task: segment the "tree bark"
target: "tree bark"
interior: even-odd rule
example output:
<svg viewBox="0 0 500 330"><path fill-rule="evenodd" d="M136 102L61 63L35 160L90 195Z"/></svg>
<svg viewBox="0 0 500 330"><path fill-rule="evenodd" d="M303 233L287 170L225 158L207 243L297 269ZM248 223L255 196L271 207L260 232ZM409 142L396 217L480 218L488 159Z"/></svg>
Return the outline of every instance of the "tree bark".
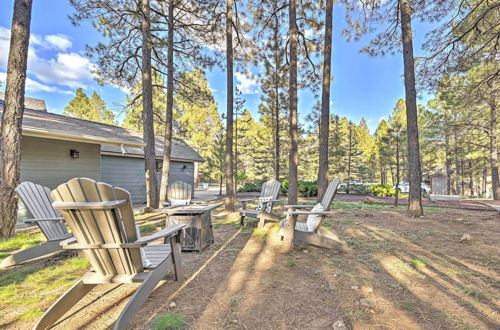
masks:
<svg viewBox="0 0 500 330"><path fill-rule="evenodd" d="M450 141L449 137L448 126L449 124L447 120L445 120L445 130L444 135L445 139L445 168L447 181L446 184L446 194L449 195L451 194L451 179L452 171L451 167L452 163L451 162Z"/></svg>
<svg viewBox="0 0 500 330"><path fill-rule="evenodd" d="M347 179L346 190L346 194L349 194L350 188L351 176L351 172L352 152L352 122L349 122L349 131L348 140L349 144L348 149L348 153L347 172Z"/></svg>
<svg viewBox="0 0 500 330"><path fill-rule="evenodd" d="M490 130L489 134L490 154L490 162L492 182L492 194L494 200L500 200L500 183L498 163L498 157L497 122L497 118L496 101L494 100L489 103L490 109Z"/></svg>
<svg viewBox="0 0 500 330"><path fill-rule="evenodd" d="M399 162L400 157L399 153L400 149L399 132L397 132L396 139L396 176L395 195L395 200L394 205L398 207L399 197L399 191L400 173L400 160Z"/></svg>
<svg viewBox="0 0 500 330"><path fill-rule="evenodd" d="M24 99L30 29L32 5L32 0L15 0L14 5L10 44L7 67L7 75L5 101L0 129L0 238L9 238L13 236L17 217L18 204L15 191L20 179L20 173L22 134L22 121L24 110Z"/></svg>
<svg viewBox="0 0 500 330"><path fill-rule="evenodd" d="M233 0L226 0L226 60L227 82L227 104L226 143L225 166L226 193L225 204L225 209L230 212L234 212L235 194L233 176L233 127L233 95L234 91L233 84L233 37L232 32L233 26Z"/></svg>
<svg viewBox="0 0 500 330"><path fill-rule="evenodd" d="M275 52L275 68L274 72L275 78L274 77L275 91L275 114L274 112L275 131L275 180L280 181L280 110L279 89L280 85L279 76L279 64L280 56L279 58L278 40L280 37L278 26L278 18L276 17L276 21L274 26Z"/></svg>
<svg viewBox="0 0 500 330"><path fill-rule="evenodd" d="M332 46L333 5L333 0L326 0L325 21L325 27L323 61L322 94L319 140L319 155L318 178L318 202L321 201L328 185L329 167L328 150L329 132L330 100L331 68Z"/></svg>
<svg viewBox="0 0 500 330"><path fill-rule="evenodd" d="M409 194L408 215L414 217L420 217L423 213L421 194L421 165L419 149L419 135L418 131L415 74L413 48L413 42L411 20L411 14L412 10L410 6L409 0L400 0L401 23L404 67L405 87L408 140L408 156Z"/></svg>
<svg viewBox="0 0 500 330"><path fill-rule="evenodd" d="M289 68L289 100L290 104L289 121L290 139L289 162L289 175L288 204L297 204L298 166L298 131L297 90L297 39L298 35L296 17L296 0L289 0L289 57L290 61ZM284 238L280 252L288 252L292 249L294 236L295 225L297 220L297 216L287 216L287 220L284 229Z"/></svg>
<svg viewBox="0 0 500 330"><path fill-rule="evenodd" d="M174 77L174 31L174 0L169 0L168 5L168 33L167 38L168 42L167 49L167 94L166 117L165 127L164 146L162 172L160 191L160 202L167 202L167 191L169 180L170 163L171 159L172 139L173 109Z"/></svg>
<svg viewBox="0 0 500 330"><path fill-rule="evenodd" d="M141 3L142 20L141 24L142 36L142 96L143 110L142 114L143 124L143 137L145 145L144 149L145 169L146 186L147 194L147 207L150 209L158 208L158 187L156 171L155 139L153 121L152 94L151 58L150 21L150 13L149 0L142 0Z"/></svg>

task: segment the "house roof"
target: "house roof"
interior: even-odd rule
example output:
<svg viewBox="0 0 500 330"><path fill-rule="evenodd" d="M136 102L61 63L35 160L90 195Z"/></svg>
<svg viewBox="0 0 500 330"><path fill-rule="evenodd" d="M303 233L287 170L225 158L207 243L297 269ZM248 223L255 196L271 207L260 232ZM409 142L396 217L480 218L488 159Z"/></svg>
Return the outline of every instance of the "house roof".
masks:
<svg viewBox="0 0 500 330"><path fill-rule="evenodd" d="M98 144L101 144L101 152L126 156L127 154L132 156L143 157L143 149L144 144L141 132L117 126L62 115L48 112L45 110L45 101L40 100L25 98L25 104L26 108L24 112L22 126L22 135L27 136L39 137ZM179 139L173 139L171 157L176 160L180 160L196 162L203 162L204 160L199 154L183 141ZM156 148L156 155L161 158L163 154L163 143L157 137ZM2 94L0 94L0 124L4 103ZM33 102L28 100L42 101L44 106L42 108L40 102ZM27 105L38 108L36 110L30 109ZM125 150L125 155L121 150Z"/></svg>
<svg viewBox="0 0 500 330"><path fill-rule="evenodd" d="M28 97L25 97L24 104L25 108L28 109L42 111L47 111L45 101L41 99L37 99ZM3 107L3 103L5 99L5 92L0 92L0 103Z"/></svg>
<svg viewBox="0 0 500 330"><path fill-rule="evenodd" d="M193 149L184 141L180 139L172 138L172 145L171 156L172 160L194 162L204 162L205 160ZM139 157L144 157L144 152L143 148L137 148L123 147L115 146L106 144L101 146L101 152L105 154L128 157L126 156ZM157 159L162 159L163 155L163 141L157 138L155 150Z"/></svg>

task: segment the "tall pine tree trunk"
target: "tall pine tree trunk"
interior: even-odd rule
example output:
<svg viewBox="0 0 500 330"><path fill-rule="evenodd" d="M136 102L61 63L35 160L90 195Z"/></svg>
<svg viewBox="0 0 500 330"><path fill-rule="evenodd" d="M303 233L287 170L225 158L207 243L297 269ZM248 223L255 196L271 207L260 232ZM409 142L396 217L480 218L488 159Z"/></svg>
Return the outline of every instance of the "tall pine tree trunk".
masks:
<svg viewBox="0 0 500 330"><path fill-rule="evenodd" d="M150 13L149 0L142 0L141 3L142 20L141 24L142 34L142 94L143 110L142 114L143 124L143 137L145 145L144 149L145 169L146 186L147 194L147 207L151 209L158 208L158 187L156 171L155 139L153 121L152 94L151 58L150 21Z"/></svg>
<svg viewBox="0 0 500 330"><path fill-rule="evenodd" d="M232 32L233 26L233 0L226 0L226 52L227 90L227 106L226 143L225 166L226 193L225 204L225 208L227 211L234 212L235 196L233 174L233 127L233 95L234 91L233 84L233 37Z"/></svg>
<svg viewBox="0 0 500 330"><path fill-rule="evenodd" d="M323 58L322 94L319 139L319 155L318 178L318 203L322 199L328 185L328 170L329 166L328 151L329 130L330 100L331 67L332 45L333 5L333 0L326 0L325 21L324 47Z"/></svg>
<svg viewBox="0 0 500 330"><path fill-rule="evenodd" d="M408 139L408 171L410 188L409 189L409 194L408 215L415 217L420 217L423 213L421 194L421 165L419 149L419 138L417 116L416 89L413 48L413 43L411 21L411 10L409 0L400 0L401 23L404 67L406 106Z"/></svg>
<svg viewBox="0 0 500 330"><path fill-rule="evenodd" d="M13 236L17 217L17 199L15 193L15 189L19 183L20 175L22 132L22 121L24 110L24 99L31 17L32 5L32 0L15 0L14 5L9 53L8 57L5 101L0 130L0 238L9 238Z"/></svg>
<svg viewBox="0 0 500 330"><path fill-rule="evenodd" d="M494 200L500 200L500 184L498 162L498 151L497 128L497 117L496 100L494 99L489 103L490 109L490 130L489 134L490 154L490 162L492 182L492 194Z"/></svg>
<svg viewBox="0 0 500 330"><path fill-rule="evenodd" d="M174 28L174 0L169 0L168 5L168 34L167 38L168 42L167 49L167 94L166 117L164 143L163 161L160 191L160 200L162 203L167 201L167 187L168 187L172 144L172 135L173 113L174 74Z"/></svg>
<svg viewBox="0 0 500 330"><path fill-rule="evenodd" d="M288 201L289 204L297 204L298 182L298 120L297 73L298 67L297 60L298 32L296 18L296 0L290 0L289 5L289 59L289 67L290 71L289 75L289 98L290 106L289 119L290 139L289 162L289 178Z"/></svg>
<svg viewBox="0 0 500 330"><path fill-rule="evenodd" d="M446 181L447 179L446 186L446 194L449 195L451 194L451 178L452 172L451 165L452 165L451 161L450 142L448 129L449 128L445 128L445 134L444 132L445 142L445 161ZM445 126L447 127L449 122L445 121L445 122Z"/></svg>
<svg viewBox="0 0 500 330"><path fill-rule="evenodd" d="M275 96L275 107L274 116L275 130L274 134L275 142L275 162L274 166L275 180L280 181L280 111L279 88L280 88L279 69L280 58L279 53L279 49L278 47L279 43L278 39L280 38L279 31L278 18L276 17L276 21L274 25L275 56L274 78Z"/></svg>
<svg viewBox="0 0 500 330"><path fill-rule="evenodd" d="M395 194L395 198L394 205L397 206L399 202L399 193L400 187L399 189L400 175L400 148L399 133L398 131L396 138L396 177Z"/></svg>
<svg viewBox="0 0 500 330"><path fill-rule="evenodd" d="M288 204L297 204L298 177L298 114L297 105L298 101L297 96L297 51L298 35L296 17L296 0L289 0L289 7L289 71L289 107L290 105L289 114L290 145L289 156L289 175ZM284 228L284 239L282 245L281 252L289 252L293 246L294 233L297 216L287 216L286 224Z"/></svg>

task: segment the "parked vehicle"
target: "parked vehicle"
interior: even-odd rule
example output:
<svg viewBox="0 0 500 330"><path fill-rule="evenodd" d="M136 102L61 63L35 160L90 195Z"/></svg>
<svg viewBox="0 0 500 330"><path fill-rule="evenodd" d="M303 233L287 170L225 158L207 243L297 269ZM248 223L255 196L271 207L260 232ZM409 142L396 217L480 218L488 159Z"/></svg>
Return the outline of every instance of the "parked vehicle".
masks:
<svg viewBox="0 0 500 330"><path fill-rule="evenodd" d="M400 182L398 186L398 190L403 193L409 193L409 182ZM431 187L425 183L421 183L422 194L427 195L431 193ZM394 186L394 189L396 189L396 186Z"/></svg>

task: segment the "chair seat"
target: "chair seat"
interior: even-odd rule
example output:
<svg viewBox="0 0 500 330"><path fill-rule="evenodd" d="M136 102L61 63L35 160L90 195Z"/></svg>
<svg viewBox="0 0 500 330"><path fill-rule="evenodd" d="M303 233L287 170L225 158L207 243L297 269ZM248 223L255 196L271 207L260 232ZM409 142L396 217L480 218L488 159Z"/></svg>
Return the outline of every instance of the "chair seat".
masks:
<svg viewBox="0 0 500 330"><path fill-rule="evenodd" d="M142 248L146 256L146 258L151 264L144 268L150 269L154 269L162 262L171 255L172 251L170 244L155 244L153 245L148 245Z"/></svg>
<svg viewBox="0 0 500 330"><path fill-rule="evenodd" d="M240 216L251 217L252 217L256 218L259 213L258 211L254 210L243 210L241 211L240 212Z"/></svg>
<svg viewBox="0 0 500 330"><path fill-rule="evenodd" d="M295 230L305 232L313 232L309 230L308 231L307 225L305 222L296 222L295 229ZM280 223L280 228L283 228L286 224L286 219L283 219Z"/></svg>

